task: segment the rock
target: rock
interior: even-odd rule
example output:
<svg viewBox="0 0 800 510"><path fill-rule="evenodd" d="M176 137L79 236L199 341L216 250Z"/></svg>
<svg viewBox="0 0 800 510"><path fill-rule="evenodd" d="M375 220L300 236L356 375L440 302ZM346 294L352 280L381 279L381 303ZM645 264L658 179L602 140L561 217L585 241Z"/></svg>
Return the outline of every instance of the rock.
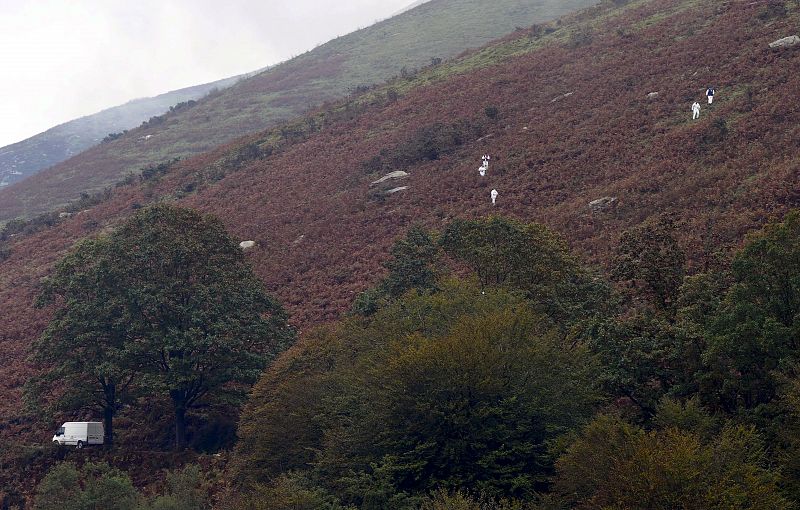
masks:
<svg viewBox="0 0 800 510"><path fill-rule="evenodd" d="M401 186L403 187L398 187L385 191L385 195L390 195L409 189L409 186Z"/></svg>
<svg viewBox="0 0 800 510"><path fill-rule="evenodd" d="M394 171L371 183L370 186L375 186L387 182L387 181L401 179L407 177L409 174L403 171Z"/></svg>
<svg viewBox="0 0 800 510"><path fill-rule="evenodd" d="M68 212L62 212L60 213L59 214L59 218L68 218L72 216L72 213Z"/></svg>
<svg viewBox="0 0 800 510"><path fill-rule="evenodd" d="M598 212L603 211L615 205L617 201L617 197L604 197L593 201L589 203L589 208L594 212Z"/></svg>
<svg viewBox="0 0 800 510"><path fill-rule="evenodd" d="M652 100L653 99L657 98L659 96L659 92L652 92L648 94L647 93L647 98Z"/></svg>
<svg viewBox="0 0 800 510"><path fill-rule="evenodd" d="M568 92L551 100L551 103L554 103L563 99L565 99L573 95L575 93L573 92Z"/></svg>
<svg viewBox="0 0 800 510"><path fill-rule="evenodd" d="M775 41L769 44L769 48L786 48L794 46L800 44L800 36L796 35L786 37Z"/></svg>
<svg viewBox="0 0 800 510"><path fill-rule="evenodd" d="M256 243L251 240L247 240L249 241L244 241L239 244L240 248L243 250L247 250L252 248L255 247Z"/></svg>

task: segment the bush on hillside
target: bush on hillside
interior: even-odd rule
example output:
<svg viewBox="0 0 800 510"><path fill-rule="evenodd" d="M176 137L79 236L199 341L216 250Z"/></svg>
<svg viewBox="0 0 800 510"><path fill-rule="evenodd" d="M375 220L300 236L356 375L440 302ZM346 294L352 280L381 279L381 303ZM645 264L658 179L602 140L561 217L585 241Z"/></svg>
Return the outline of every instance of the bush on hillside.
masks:
<svg viewBox="0 0 800 510"><path fill-rule="evenodd" d="M106 464L87 463L80 469L71 463L61 463L52 468L37 486L34 510L137 510L140 501L140 497L127 474Z"/></svg>

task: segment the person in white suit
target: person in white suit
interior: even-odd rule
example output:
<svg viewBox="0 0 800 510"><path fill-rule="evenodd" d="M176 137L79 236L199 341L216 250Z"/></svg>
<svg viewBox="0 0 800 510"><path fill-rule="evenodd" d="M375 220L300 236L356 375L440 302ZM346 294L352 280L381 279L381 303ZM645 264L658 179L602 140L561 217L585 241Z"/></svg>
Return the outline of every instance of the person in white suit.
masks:
<svg viewBox="0 0 800 510"><path fill-rule="evenodd" d="M699 119L700 115L701 108L700 103L696 102L692 105L693 119L694 120L695 120Z"/></svg>
<svg viewBox="0 0 800 510"><path fill-rule="evenodd" d="M492 204L494 205L496 204L496 200L499 194L499 192L495 189L494 188L491 192L491 196Z"/></svg>

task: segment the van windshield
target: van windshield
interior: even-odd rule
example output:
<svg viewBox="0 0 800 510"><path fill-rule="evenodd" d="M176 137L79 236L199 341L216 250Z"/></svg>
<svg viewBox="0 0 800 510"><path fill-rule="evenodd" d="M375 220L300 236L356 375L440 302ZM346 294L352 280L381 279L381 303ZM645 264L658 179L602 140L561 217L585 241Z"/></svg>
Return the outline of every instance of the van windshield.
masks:
<svg viewBox="0 0 800 510"><path fill-rule="evenodd" d="M64 427L60 427L57 431L56 434L57 436L64 435L65 430Z"/></svg>

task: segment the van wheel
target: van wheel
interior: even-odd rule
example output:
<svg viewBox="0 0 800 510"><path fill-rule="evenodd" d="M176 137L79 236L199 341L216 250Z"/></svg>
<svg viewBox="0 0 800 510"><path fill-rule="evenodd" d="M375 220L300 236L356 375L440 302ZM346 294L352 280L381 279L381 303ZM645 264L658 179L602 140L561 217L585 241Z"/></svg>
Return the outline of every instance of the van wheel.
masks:
<svg viewBox="0 0 800 510"><path fill-rule="evenodd" d="M76 445L77 450L78 449L82 449L84 447L84 443L82 441L78 441Z"/></svg>
<svg viewBox="0 0 800 510"><path fill-rule="evenodd" d="M60 446L60 444L58 440L54 440L53 443L56 446Z"/></svg>

